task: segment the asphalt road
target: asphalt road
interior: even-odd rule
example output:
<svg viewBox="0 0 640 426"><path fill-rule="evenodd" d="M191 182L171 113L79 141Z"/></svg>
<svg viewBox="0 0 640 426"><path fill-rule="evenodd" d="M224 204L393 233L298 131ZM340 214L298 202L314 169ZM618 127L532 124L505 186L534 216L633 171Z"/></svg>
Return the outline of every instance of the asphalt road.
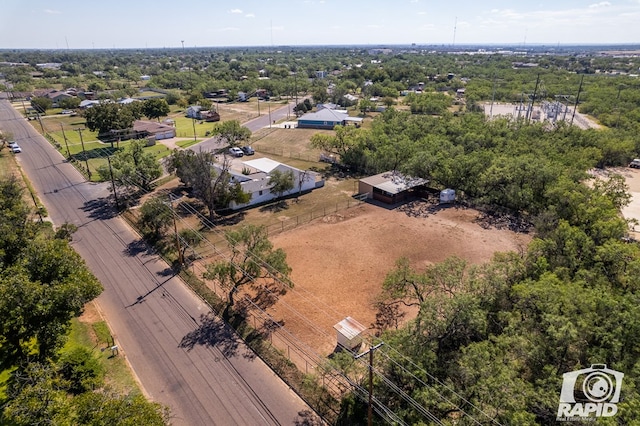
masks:
<svg viewBox="0 0 640 426"><path fill-rule="evenodd" d="M263 105L260 116L246 122L242 124L253 132L266 127L269 127L269 123L277 122L285 118L290 115L294 121L295 117L293 110L295 106L295 101L288 103L290 104L277 108L278 109L272 108L270 115L267 107ZM211 138L203 141L188 148L195 151L214 151L223 147L215 136ZM300 103L306 98L302 97L298 99Z"/></svg>
<svg viewBox="0 0 640 426"><path fill-rule="evenodd" d="M73 245L106 288L97 301L106 317L121 351L119 356L126 356L147 393L152 399L170 407L174 425L260 425L293 424L307 420L308 406L258 358L246 347L240 339L173 275L168 265L148 250L135 233L114 213L107 201L109 190L107 185L87 183L77 171L4 100L0 100L0 130L11 132L24 151L18 155L18 161L45 205L56 226L66 222L74 223L79 229L74 235Z"/></svg>

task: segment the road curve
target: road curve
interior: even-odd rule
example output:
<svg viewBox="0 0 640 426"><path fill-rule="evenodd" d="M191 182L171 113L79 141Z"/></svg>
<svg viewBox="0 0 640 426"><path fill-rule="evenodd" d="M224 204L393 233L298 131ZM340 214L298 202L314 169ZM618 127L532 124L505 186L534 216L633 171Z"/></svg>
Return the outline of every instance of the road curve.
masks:
<svg viewBox="0 0 640 426"><path fill-rule="evenodd" d="M79 229L74 235L73 245L106 288L98 300L99 306L107 318L118 345L129 361L150 398L171 408L173 425L266 425L302 423L316 417L309 414L310 408L256 356L245 346L241 340L174 276L166 263L148 250L138 237L112 210L105 202L109 194L108 185L89 183L4 100L0 100L0 129L12 134L24 151L18 155L18 161L45 205L52 220L57 225L67 222L75 224Z"/></svg>

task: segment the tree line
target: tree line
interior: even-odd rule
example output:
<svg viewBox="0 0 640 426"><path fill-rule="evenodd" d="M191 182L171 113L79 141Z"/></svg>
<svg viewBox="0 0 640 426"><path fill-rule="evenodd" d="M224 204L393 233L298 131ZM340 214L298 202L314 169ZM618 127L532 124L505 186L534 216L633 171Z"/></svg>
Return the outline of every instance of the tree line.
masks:
<svg viewBox="0 0 640 426"><path fill-rule="evenodd" d="M9 376L0 389L0 423L16 425L53 424L112 424L133 423L164 425L168 419L166 411L157 404L150 403L140 394L120 395L105 385L104 371L91 350L83 347L63 349L70 327L70 320L80 315L86 303L97 297L102 291L102 286L88 269L82 259L68 244L75 227L67 224L54 231L50 226L34 221L33 213L25 203L23 191L16 178L0 179L0 313L2 320L0 327L0 371Z"/></svg>

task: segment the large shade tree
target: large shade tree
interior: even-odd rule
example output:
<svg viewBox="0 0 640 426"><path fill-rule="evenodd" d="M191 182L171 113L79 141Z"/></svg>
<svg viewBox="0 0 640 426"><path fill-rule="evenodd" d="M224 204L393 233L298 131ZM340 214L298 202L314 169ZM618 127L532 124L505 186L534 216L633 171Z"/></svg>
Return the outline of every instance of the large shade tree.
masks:
<svg viewBox="0 0 640 426"><path fill-rule="evenodd" d="M236 295L241 288L248 285L256 292L250 298L263 309L274 304L278 296L284 294L293 284L289 278L291 270L286 261L286 253L281 249L274 249L273 244L269 241L265 226L247 225L235 230L227 231L224 236L231 251L231 255L228 260L223 260L207 265L207 270L204 275L205 278L217 281L228 290L228 303L223 315L227 318L236 303Z"/></svg>
<svg viewBox="0 0 640 426"><path fill-rule="evenodd" d="M216 209L227 208L232 201L242 204L250 201L250 194L245 193L238 182L233 182L229 170L230 162L225 156L217 169L213 167L217 159L214 153L207 151L196 152L189 150L179 150L175 149L167 163L167 168L170 173L175 172L184 185L191 188L194 196L203 202L207 208L210 219L214 219L216 215Z"/></svg>
<svg viewBox="0 0 640 426"><path fill-rule="evenodd" d="M162 168L152 152L145 151L145 143L142 141L133 141L125 148L118 151L115 155L111 157L111 169L107 163L99 167L98 172L102 179L106 181L112 178L117 185L133 188L138 187L149 191L151 182L158 178L162 175Z"/></svg>

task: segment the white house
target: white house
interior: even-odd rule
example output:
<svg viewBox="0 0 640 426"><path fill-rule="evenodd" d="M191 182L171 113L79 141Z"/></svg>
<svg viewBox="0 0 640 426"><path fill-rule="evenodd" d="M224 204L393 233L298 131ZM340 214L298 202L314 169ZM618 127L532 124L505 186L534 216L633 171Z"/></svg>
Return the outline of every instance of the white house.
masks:
<svg viewBox="0 0 640 426"><path fill-rule="evenodd" d="M186 110L186 117L198 119L199 118L199 114L203 107L198 105L190 105Z"/></svg>
<svg viewBox="0 0 640 426"><path fill-rule="evenodd" d="M233 167L228 171L231 173L233 182L239 182L243 191L251 195L250 202L243 204L239 204L232 202L229 207L233 210L244 208L249 206L267 202L275 199L279 195L271 192L271 186L269 182L271 173L275 170L285 173L289 171L293 173L294 188L282 194L284 196L312 190L323 186L324 182L318 173L310 171L304 171L268 158L260 158L252 160L241 162L235 167ZM215 165L216 169L220 171L219 165Z"/></svg>

